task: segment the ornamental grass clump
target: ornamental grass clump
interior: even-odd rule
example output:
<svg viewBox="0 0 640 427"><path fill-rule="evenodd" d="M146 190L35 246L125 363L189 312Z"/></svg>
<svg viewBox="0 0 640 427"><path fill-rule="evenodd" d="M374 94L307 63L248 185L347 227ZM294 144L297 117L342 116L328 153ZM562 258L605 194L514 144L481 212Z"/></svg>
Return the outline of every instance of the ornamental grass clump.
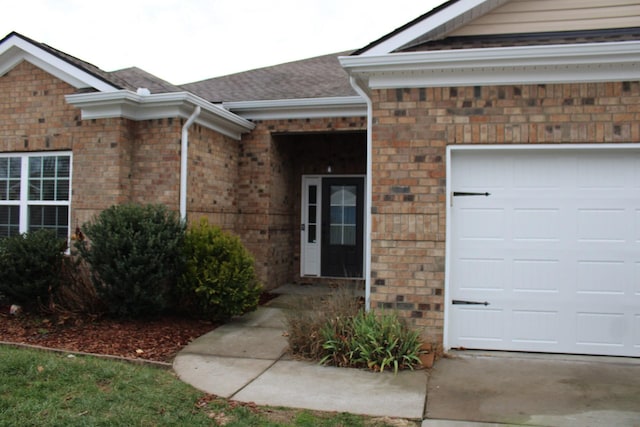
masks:
<svg viewBox="0 0 640 427"><path fill-rule="evenodd" d="M346 319L335 319L322 329L323 347L325 354L320 363L346 367L365 368L381 372L387 369L391 369L396 373L402 369L411 369L421 364L420 357L422 343L418 332L410 329L404 320L395 313L385 313L379 314L372 311L360 311L353 317Z"/></svg>

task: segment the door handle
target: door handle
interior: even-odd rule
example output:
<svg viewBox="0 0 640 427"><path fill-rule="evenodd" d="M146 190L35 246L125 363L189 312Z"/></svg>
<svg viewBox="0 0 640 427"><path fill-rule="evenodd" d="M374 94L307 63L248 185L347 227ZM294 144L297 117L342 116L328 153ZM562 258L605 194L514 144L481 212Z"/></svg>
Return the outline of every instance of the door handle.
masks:
<svg viewBox="0 0 640 427"><path fill-rule="evenodd" d="M303 231L305 231L306 227L306 224L302 223L304 224L301 224L300 230Z"/></svg>

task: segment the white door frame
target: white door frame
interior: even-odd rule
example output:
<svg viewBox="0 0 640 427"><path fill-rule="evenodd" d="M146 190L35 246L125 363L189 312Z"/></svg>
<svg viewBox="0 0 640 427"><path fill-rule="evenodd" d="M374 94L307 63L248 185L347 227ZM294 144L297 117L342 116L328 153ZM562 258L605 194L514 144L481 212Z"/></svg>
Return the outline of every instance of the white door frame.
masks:
<svg viewBox="0 0 640 427"><path fill-rule="evenodd" d="M452 157L455 152L468 151L478 151L495 150L499 151L530 150L546 151L559 150L567 151L580 150L640 150L640 144L626 143L617 144L611 143L609 144L542 144L512 145L488 145L484 146L474 145L447 146L446 157L446 228L445 251L445 272L444 295L444 316L443 339L443 347L445 351L450 349L449 338L449 325L450 327L452 309L451 304L451 293L450 274L452 266L451 248L452 222L452 191L455 190L451 187L452 169Z"/></svg>
<svg viewBox="0 0 640 427"><path fill-rule="evenodd" d="M301 184L301 216L300 239L300 277L324 277L321 275L322 217L322 178L362 178L364 182L364 192L367 193L366 182L366 175L356 174L317 174L315 175L302 175ZM317 185L316 199L316 241L309 244L308 239L309 226L308 220L308 189L310 185ZM366 258L368 255L366 249L366 241L367 237L366 232L363 235L363 276L365 273ZM363 201L363 207L365 214L367 211L366 196ZM367 222L367 216L363 215L363 221ZM366 230L365 223L362 228Z"/></svg>

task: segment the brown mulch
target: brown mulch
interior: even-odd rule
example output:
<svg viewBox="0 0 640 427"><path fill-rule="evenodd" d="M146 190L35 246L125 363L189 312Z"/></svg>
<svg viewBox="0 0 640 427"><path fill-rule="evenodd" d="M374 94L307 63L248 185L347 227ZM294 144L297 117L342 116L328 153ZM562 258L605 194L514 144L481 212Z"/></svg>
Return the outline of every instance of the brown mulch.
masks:
<svg viewBox="0 0 640 427"><path fill-rule="evenodd" d="M120 320L105 318L94 320L78 318L69 318L41 317L28 314L10 315L8 308L1 307L0 316L0 341L32 345L74 352L83 352L162 362L171 362L177 352L194 339L214 329L216 325L210 322L193 319L171 316L147 320Z"/></svg>
<svg viewBox="0 0 640 427"><path fill-rule="evenodd" d="M2 305L0 309L0 341L38 346L74 352L83 352L161 362L171 362L177 353L190 342L219 326L211 322L186 317L170 316L141 320L118 320L105 317L96 319L66 316L52 316L46 317L23 313L16 316L9 314L9 306ZM268 302L274 295L264 294L260 301L261 305Z"/></svg>

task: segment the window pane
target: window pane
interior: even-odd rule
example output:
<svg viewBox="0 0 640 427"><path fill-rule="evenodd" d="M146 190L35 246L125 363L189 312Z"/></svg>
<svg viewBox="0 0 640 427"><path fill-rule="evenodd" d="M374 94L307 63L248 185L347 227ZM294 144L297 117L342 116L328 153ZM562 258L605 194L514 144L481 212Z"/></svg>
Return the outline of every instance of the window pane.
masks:
<svg viewBox="0 0 640 427"><path fill-rule="evenodd" d="M0 206L0 237L7 237L19 234L19 206Z"/></svg>
<svg viewBox="0 0 640 427"><path fill-rule="evenodd" d="M68 234L68 206L29 206L29 231L44 229L50 229L55 230L58 236L62 238L67 238Z"/></svg>
<svg viewBox="0 0 640 427"><path fill-rule="evenodd" d="M58 160L58 164L57 177L60 178L68 178L70 175L70 158L65 156L61 156L57 158Z"/></svg>
<svg viewBox="0 0 640 427"><path fill-rule="evenodd" d="M6 180L0 180L0 200L4 201L9 200L8 195L8 181Z"/></svg>
<svg viewBox="0 0 640 427"><path fill-rule="evenodd" d="M0 178L7 178L9 175L9 160L11 159L5 158L0 158Z"/></svg>
<svg viewBox="0 0 640 427"><path fill-rule="evenodd" d="M40 201L41 200L54 200L55 192L55 181L53 180L43 180L42 183L42 193Z"/></svg>
<svg viewBox="0 0 640 427"><path fill-rule="evenodd" d="M343 188L343 204L347 206L355 206L356 202L356 186L346 186L344 187Z"/></svg>
<svg viewBox="0 0 640 427"><path fill-rule="evenodd" d="M20 180L10 180L8 184L9 184L9 200L19 200L20 198Z"/></svg>
<svg viewBox="0 0 640 427"><path fill-rule="evenodd" d="M21 176L21 159L19 158L11 158L10 161L10 166L9 177L12 178L18 178L18 180Z"/></svg>
<svg viewBox="0 0 640 427"><path fill-rule="evenodd" d="M342 243L342 226L338 225L337 226L331 225L330 228L330 244L333 245L341 245Z"/></svg>
<svg viewBox="0 0 640 427"><path fill-rule="evenodd" d="M43 177L49 177L47 178L55 177L56 169L56 157L52 157L50 156L48 157L43 157Z"/></svg>
<svg viewBox="0 0 640 427"><path fill-rule="evenodd" d="M29 200L41 200L41 181L37 180L30 180L29 187Z"/></svg>
<svg viewBox="0 0 640 427"><path fill-rule="evenodd" d="M356 223L356 210L355 206L348 206L344 208L344 224L355 225Z"/></svg>
<svg viewBox="0 0 640 427"><path fill-rule="evenodd" d="M342 205L343 201L343 186L331 186L330 191L330 204L333 205Z"/></svg>
<svg viewBox="0 0 640 427"><path fill-rule="evenodd" d="M316 223L316 206L309 206L308 215L308 222L311 223Z"/></svg>
<svg viewBox="0 0 640 427"><path fill-rule="evenodd" d="M61 201L69 200L69 180L59 180L57 184L57 189L56 200Z"/></svg>
<svg viewBox="0 0 640 427"><path fill-rule="evenodd" d="M317 186L313 185L308 187L308 192L309 204L317 204Z"/></svg>
<svg viewBox="0 0 640 427"><path fill-rule="evenodd" d="M354 226L345 226L343 229L343 245L348 245L352 246L356 244L356 227Z"/></svg>
<svg viewBox="0 0 640 427"><path fill-rule="evenodd" d="M29 160L29 176L33 178L41 177L42 159L41 157L31 157Z"/></svg>
<svg viewBox="0 0 640 427"><path fill-rule="evenodd" d="M308 243L315 243L316 241L316 225L311 225L309 226L308 235Z"/></svg>
<svg viewBox="0 0 640 427"><path fill-rule="evenodd" d="M342 212L343 208L340 206L331 206L330 211L330 224L341 224L343 223L343 219Z"/></svg>

